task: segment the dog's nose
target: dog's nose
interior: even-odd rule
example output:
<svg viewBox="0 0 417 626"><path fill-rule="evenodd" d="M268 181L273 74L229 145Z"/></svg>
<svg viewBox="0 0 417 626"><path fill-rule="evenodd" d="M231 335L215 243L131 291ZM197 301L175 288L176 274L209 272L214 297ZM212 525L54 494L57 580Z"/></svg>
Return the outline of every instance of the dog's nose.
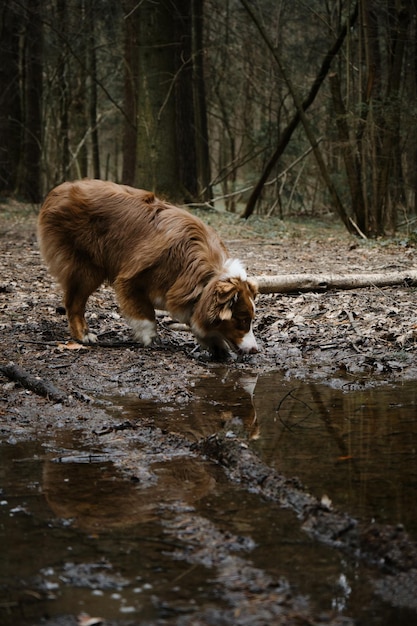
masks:
<svg viewBox="0 0 417 626"><path fill-rule="evenodd" d="M252 345L254 346L248 347L242 348L242 347L238 349L239 354L243 355L248 354L254 354L259 352L257 345Z"/></svg>
<svg viewBox="0 0 417 626"><path fill-rule="evenodd" d="M239 346L239 351L244 354L254 354L258 352L258 346L252 330L243 338L243 339Z"/></svg>
<svg viewBox="0 0 417 626"><path fill-rule="evenodd" d="M252 328L243 338L240 344L239 343L239 348L242 353L249 354L253 354L258 352L258 348L256 340L253 333Z"/></svg>

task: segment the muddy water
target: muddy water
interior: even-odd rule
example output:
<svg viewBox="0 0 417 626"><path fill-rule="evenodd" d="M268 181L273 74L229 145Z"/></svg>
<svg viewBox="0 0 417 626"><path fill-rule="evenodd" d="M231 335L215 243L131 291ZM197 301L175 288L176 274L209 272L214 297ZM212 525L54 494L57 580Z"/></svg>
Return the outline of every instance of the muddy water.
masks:
<svg viewBox="0 0 417 626"><path fill-rule="evenodd" d="M188 574L189 564L167 557L177 545L166 536L161 524L156 522L143 494L119 476L113 466L100 455L91 455L80 450L72 455L69 450L47 451L36 444L2 445L0 473L2 489L0 504L0 625L34 624L46 616L55 624L67 624L61 616L76 616L84 612L110 620L120 620L129 618L154 619L165 612L159 598L166 604L193 606L210 598L210 590L206 589L207 570L194 566L190 585L180 589L178 582Z"/></svg>
<svg viewBox="0 0 417 626"><path fill-rule="evenodd" d="M218 466L192 458L169 458L153 467L153 478L145 488L118 475L107 450L86 451L73 433L64 433L61 440L45 445L35 442L2 444L0 452L0 624L75 624L74 617L83 612L122 624L155 623L158 618L170 623L211 606L220 609L228 603L217 586L215 567L197 562L191 565L179 555L185 543L168 530L179 516L194 512L216 529L250 540L243 559L278 580L285 577L294 592L308 598L313 611L335 611L358 620L366 626L417 625L417 612L399 608L376 594L373 582L379 575L333 550L311 541L300 529L292 512L264 502L238 485L229 484ZM194 441L222 429L246 438L266 462L288 476L296 476L318 496L325 496L356 517L403 524L417 536L417 427L416 422L417 388L416 384L351 391L342 381L337 388L286 380L279 374L256 376L220 368L207 378L194 381L192 399L184 405L161 406L133 398L114 398L113 414L135 421L150 416L163 431L181 433ZM173 509L173 502L182 501L182 512Z"/></svg>
<svg viewBox="0 0 417 626"><path fill-rule="evenodd" d="M259 421L260 436L255 446L266 462L288 476L298 476L318 498L327 495L335 505L358 517L386 523L402 523L417 539L417 383L409 382L393 387L379 386L372 389L349 391L349 384L341 382L339 390L320 385L290 382L282 386L272 373L259 380L254 394Z"/></svg>
<svg viewBox="0 0 417 626"><path fill-rule="evenodd" d="M296 476L318 497L326 496L336 506L358 517L385 523L402 523L417 539L417 383L409 382L394 386L379 385L361 390L361 383L338 380L331 386L311 382L287 381L279 372L258 376L240 375L227 369L216 372L216 377L196 381L194 389L199 399L173 418L170 407L158 413L154 421L162 427L174 429L196 439L226 428L246 437L265 462L287 476ZM134 403L139 413L152 409Z"/></svg>

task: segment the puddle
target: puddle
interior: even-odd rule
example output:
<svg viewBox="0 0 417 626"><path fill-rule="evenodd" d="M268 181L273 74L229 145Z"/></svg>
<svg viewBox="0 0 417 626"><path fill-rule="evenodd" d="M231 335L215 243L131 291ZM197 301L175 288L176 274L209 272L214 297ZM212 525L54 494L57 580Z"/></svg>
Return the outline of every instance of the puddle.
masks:
<svg viewBox="0 0 417 626"><path fill-rule="evenodd" d="M177 479L195 470L183 460L159 464L157 493L153 486L143 491L119 477L111 464L86 453L57 455L32 443L2 446L0 470L2 489L0 512L0 622L3 626L38 624L42 618L57 626L69 624L61 617L78 615L83 612L122 624L124 619L135 619L134 623L148 623L212 606L219 608L225 605L215 583L216 571L199 563L192 565L173 556L182 546L177 538L166 533L166 524L171 518L169 511L164 514L155 506L156 498L165 505L181 495ZM222 480L221 473L213 466L212 481L197 482L192 497L197 512L228 536L248 537L253 543L246 560L278 579L288 576L298 593L309 594L314 598L313 606L328 611L350 609L352 594L364 595L363 581L357 566L341 558L339 554L312 541L295 525L292 513L270 505ZM373 608L372 591L368 588L365 596Z"/></svg>
<svg viewBox="0 0 417 626"><path fill-rule="evenodd" d="M357 517L392 524L403 523L410 534L417 538L417 509L409 505L417 500L417 386L414 381L393 387L382 386L360 391L345 391L320 385L292 382L283 384L277 375L269 374L259 379L254 392L260 435L254 446L265 462L287 476L298 476L316 497L328 496L335 506Z"/></svg>
<svg viewBox="0 0 417 626"><path fill-rule="evenodd" d="M1 482L0 511L0 620L1 626L32 624L44 616L77 615L83 612L110 620L120 620L125 616L152 620L164 613L154 598L162 598L168 604L193 607L210 599L212 592L207 584L207 569L199 566L193 568L192 576L183 587L177 582L188 576L189 564L168 557L178 545L167 536L156 513L155 499L165 491L168 502L179 495L179 488L175 489L178 466L168 464L158 487L142 491L119 476L111 463L99 460L81 451L75 455L55 454L33 443L0 446L0 478ZM182 461L181 473L187 472L187 463Z"/></svg>
<svg viewBox="0 0 417 626"><path fill-rule="evenodd" d="M295 593L308 598L316 612L336 611L369 626L409 626L417 623L417 612L392 606L375 594L371 575L365 567L314 541L301 531L292 513L228 483L219 467L191 457L164 459L153 465L146 484L121 478L104 450L86 452L70 432L66 439L48 447L35 442L0 445L0 622L2 626L38 624L42 620L73 616L83 612L119 623L175 623L179 616L212 607L221 608L226 604L212 566L178 557L178 551L190 552L192 544L169 531L179 511L173 505L179 501L182 515L197 514L222 531L252 541L240 556L248 566L264 571L275 580L288 579ZM195 381L193 398L185 405L160 406L129 397L117 397L112 412L120 419L138 420L149 417L165 432L178 432L196 441L223 428L243 435L265 461L287 476L297 476L318 498L325 494L335 505L357 517L402 524L417 537L417 513L414 506L417 490L417 385L350 391L288 380L274 373L256 377L219 367L215 375Z"/></svg>
<svg viewBox="0 0 417 626"><path fill-rule="evenodd" d="M417 500L417 383L411 382L389 387L385 386L349 391L348 387L334 388L322 384L289 381L279 373L271 373L256 377L225 369L219 371L217 376L195 381L194 389L197 399L183 408L168 406L156 412L153 404L124 398L125 409L131 417L152 415L155 423L162 428L180 433L196 440L210 435L222 429L230 430L246 437L265 463L288 477L298 477L318 499L326 495L336 507L356 517L392 524L402 523L417 540L417 510L409 504Z"/></svg>

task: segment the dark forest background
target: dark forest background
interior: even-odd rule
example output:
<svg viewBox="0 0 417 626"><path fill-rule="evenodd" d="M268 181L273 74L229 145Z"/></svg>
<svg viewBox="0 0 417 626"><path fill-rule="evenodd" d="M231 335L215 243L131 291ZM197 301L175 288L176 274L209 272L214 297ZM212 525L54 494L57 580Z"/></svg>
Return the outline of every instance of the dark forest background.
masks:
<svg viewBox="0 0 417 626"><path fill-rule="evenodd" d="M351 232L373 236L394 232L400 224L412 222L417 215L417 14L416 0L176 0L2 0L0 7L0 194L38 204L48 190L61 181L85 176L108 179L154 190L176 202L209 204L250 217L253 212L279 216L336 214Z"/></svg>

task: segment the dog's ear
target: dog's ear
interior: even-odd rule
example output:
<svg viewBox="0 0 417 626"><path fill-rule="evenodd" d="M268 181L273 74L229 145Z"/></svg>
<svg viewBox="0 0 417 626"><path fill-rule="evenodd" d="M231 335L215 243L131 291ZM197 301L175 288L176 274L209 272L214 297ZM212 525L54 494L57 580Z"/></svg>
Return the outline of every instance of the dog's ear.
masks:
<svg viewBox="0 0 417 626"><path fill-rule="evenodd" d="M255 299L259 291L257 281L253 279L247 279L247 281L246 281L250 292L253 299Z"/></svg>
<svg viewBox="0 0 417 626"><path fill-rule="evenodd" d="M222 320L230 320L232 317L232 309L238 295L238 287L237 282L233 279L223 281L219 281L217 285L216 292L218 308L218 317Z"/></svg>

